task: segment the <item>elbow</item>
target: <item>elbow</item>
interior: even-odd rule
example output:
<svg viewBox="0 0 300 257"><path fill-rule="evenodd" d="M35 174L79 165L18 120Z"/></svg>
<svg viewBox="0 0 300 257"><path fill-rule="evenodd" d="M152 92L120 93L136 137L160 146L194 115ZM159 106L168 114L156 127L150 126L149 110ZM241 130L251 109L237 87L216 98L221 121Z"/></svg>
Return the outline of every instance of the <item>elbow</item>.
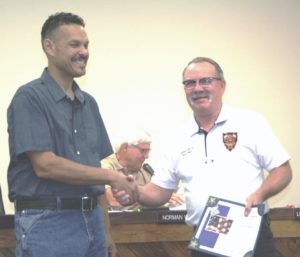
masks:
<svg viewBox="0 0 300 257"><path fill-rule="evenodd" d="M54 172L56 169L54 163L53 163L50 161L46 161L42 163L38 163L34 165L33 166L36 176L42 179L55 179L55 172Z"/></svg>
<svg viewBox="0 0 300 257"><path fill-rule="evenodd" d="M288 161L287 166L286 173L286 177L287 183L286 183L287 185L292 181L293 175L292 169Z"/></svg>
<svg viewBox="0 0 300 257"><path fill-rule="evenodd" d="M44 179L48 179L50 178L49 174L51 173L46 170L48 170L47 166L40 165L34 164L33 163L33 168L35 173L38 178Z"/></svg>
<svg viewBox="0 0 300 257"><path fill-rule="evenodd" d="M288 179L287 184L288 184L292 181L293 177L293 174L291 168L289 172Z"/></svg>
<svg viewBox="0 0 300 257"><path fill-rule="evenodd" d="M28 154L28 155L31 161L32 166L35 173L38 178L47 179L51 179L52 177L52 170L55 170L55 156L53 153L47 152L32 152Z"/></svg>

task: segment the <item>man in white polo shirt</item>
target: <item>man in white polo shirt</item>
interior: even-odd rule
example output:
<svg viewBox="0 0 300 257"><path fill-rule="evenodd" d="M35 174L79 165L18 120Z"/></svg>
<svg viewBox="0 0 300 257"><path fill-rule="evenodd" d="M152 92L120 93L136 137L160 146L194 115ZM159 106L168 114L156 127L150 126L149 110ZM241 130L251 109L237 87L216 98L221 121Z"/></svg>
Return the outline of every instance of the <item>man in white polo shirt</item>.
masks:
<svg viewBox="0 0 300 257"><path fill-rule="evenodd" d="M191 226L196 226L203 212L204 207L210 195L227 199L245 204L245 216L249 215L252 206L263 203L267 214L268 210L267 199L283 190L291 182L292 174L289 162L290 156L278 141L272 130L263 118L257 113L253 111L232 108L223 104L222 98L225 91L226 85L222 69L214 60L204 57L197 57L191 61L183 71L183 81L185 94L188 102L193 111L193 117L185 124L170 135L170 139L163 150L161 165L152 178L151 183L139 188L140 194L139 202L144 205L152 206L164 204L169 199L179 180L183 182L187 210L186 223ZM266 215L264 216L255 251L254 257L276 257L273 243L273 238ZM115 193L115 197L120 201L126 202L126 194L120 191ZM190 256L212 256L205 253L192 251ZM268 176L264 178L264 170L269 172Z"/></svg>

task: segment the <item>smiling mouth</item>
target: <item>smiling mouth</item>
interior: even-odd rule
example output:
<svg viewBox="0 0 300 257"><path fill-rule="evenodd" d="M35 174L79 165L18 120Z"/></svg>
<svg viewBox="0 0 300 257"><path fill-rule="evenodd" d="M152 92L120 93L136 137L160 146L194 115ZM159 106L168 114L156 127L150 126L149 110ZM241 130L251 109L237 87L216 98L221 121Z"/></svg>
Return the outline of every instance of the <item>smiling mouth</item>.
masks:
<svg viewBox="0 0 300 257"><path fill-rule="evenodd" d="M87 58L83 56L76 56L78 57L74 57L72 60L72 62L81 64L86 65L87 61L88 58Z"/></svg>
<svg viewBox="0 0 300 257"><path fill-rule="evenodd" d="M195 101L203 99L209 99L209 97L205 96L206 97L202 96L198 96L200 97L191 97L192 100Z"/></svg>
<svg viewBox="0 0 300 257"><path fill-rule="evenodd" d="M87 62L86 60L82 59L78 60L73 61L78 64L83 65L85 66Z"/></svg>

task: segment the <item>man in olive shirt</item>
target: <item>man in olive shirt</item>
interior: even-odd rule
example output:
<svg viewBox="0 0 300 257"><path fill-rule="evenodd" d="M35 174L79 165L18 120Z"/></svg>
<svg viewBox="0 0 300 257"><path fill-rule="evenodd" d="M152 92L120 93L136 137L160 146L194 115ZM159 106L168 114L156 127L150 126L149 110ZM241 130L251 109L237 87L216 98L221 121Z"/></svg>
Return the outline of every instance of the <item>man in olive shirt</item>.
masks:
<svg viewBox="0 0 300 257"><path fill-rule="evenodd" d="M118 133L118 139L116 139L115 149L115 153L107 157L101 161L101 167L108 169L112 169L120 172L126 175L132 175L138 185L143 185L149 182L152 174L148 172L142 167L146 159L149 158L149 154L151 149L151 138L150 134L142 129L132 128L122 129L122 131ZM106 187L106 196L109 206L113 209L137 209L141 207L138 203L128 206L124 207L118 203L112 195L111 188L108 184Z"/></svg>
<svg viewBox="0 0 300 257"><path fill-rule="evenodd" d="M123 173L125 176L130 174L138 185L144 185L151 181L151 175L152 177L154 170L144 169L143 165L146 159L148 159L151 148L151 135L146 131L142 129L134 128L124 128L118 133L118 137L115 147L115 153L109 156L101 161L101 167L116 170ZM133 204L128 206L123 206L114 198L112 194L111 188L108 184L106 187L106 197L109 205L112 209L123 210L133 210L138 209L142 206L138 203ZM171 198L165 206L172 207L182 205L184 204L184 200L183 196L176 193L173 193Z"/></svg>

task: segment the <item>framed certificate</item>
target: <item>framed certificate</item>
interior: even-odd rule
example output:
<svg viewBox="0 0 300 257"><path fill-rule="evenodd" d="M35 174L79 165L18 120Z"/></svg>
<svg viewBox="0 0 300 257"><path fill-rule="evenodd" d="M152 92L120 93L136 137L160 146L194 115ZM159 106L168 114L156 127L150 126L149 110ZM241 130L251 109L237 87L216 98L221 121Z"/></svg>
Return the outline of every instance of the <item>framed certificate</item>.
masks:
<svg viewBox="0 0 300 257"><path fill-rule="evenodd" d="M264 205L253 206L251 212L246 218L244 215L244 211L245 205L243 204L211 196L210 195L198 225L189 244L189 249L204 252L212 255L226 257L249 257L253 256L257 238L260 228L262 217L264 213Z"/></svg>

